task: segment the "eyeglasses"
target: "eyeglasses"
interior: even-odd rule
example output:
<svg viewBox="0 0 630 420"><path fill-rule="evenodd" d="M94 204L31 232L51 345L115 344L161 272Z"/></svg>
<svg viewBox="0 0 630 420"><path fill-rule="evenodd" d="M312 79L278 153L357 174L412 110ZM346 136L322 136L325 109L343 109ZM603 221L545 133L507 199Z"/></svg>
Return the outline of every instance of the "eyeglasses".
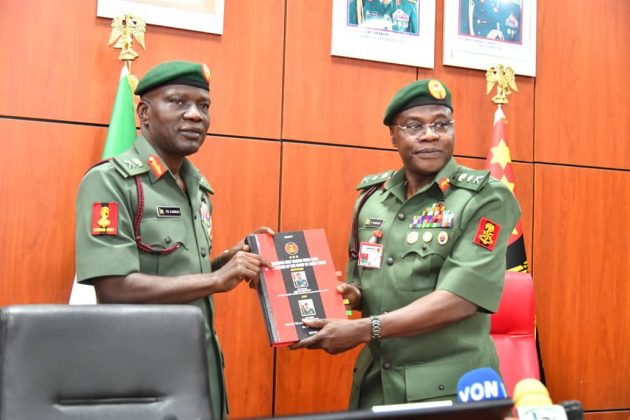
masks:
<svg viewBox="0 0 630 420"><path fill-rule="evenodd" d="M446 134L454 124L455 120L442 120L432 123L424 124L417 122L411 122L405 125L395 125L408 136L413 137L426 134L428 129L430 129L435 133L439 135Z"/></svg>

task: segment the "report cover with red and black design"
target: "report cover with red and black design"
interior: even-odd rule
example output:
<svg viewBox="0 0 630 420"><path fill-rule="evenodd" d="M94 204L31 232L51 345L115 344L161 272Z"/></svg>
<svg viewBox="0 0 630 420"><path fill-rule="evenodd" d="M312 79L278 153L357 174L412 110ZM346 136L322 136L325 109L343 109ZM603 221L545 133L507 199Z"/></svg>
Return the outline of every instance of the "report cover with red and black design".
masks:
<svg viewBox="0 0 630 420"><path fill-rule="evenodd" d="M318 318L341 319L347 318L342 296L336 290L337 278L325 233L323 229L281 232L273 236L265 234L249 235L246 241L252 252L260 255L272 264L272 268L263 267L260 274L258 293L264 315L271 346L279 346L292 344L313 334L318 331L303 325L302 319L314 317Z"/></svg>

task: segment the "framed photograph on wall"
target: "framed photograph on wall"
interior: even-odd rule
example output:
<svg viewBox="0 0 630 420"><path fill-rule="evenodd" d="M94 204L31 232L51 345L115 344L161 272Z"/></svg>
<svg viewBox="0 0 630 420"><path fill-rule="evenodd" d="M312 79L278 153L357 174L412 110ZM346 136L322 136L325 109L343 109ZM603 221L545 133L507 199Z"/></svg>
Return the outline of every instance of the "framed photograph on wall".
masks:
<svg viewBox="0 0 630 420"><path fill-rule="evenodd" d="M332 36L331 55L428 68L434 68L435 0L333 0Z"/></svg>
<svg viewBox="0 0 630 420"><path fill-rule="evenodd" d="M148 24L171 27L208 33L223 34L224 0L98 0L97 11L97 16L111 18L128 13L132 13L142 18Z"/></svg>
<svg viewBox="0 0 630 420"><path fill-rule="evenodd" d="M449 65L484 70L499 64L511 66L517 75L535 76L536 70L536 0L444 0L444 42L443 65Z"/></svg>

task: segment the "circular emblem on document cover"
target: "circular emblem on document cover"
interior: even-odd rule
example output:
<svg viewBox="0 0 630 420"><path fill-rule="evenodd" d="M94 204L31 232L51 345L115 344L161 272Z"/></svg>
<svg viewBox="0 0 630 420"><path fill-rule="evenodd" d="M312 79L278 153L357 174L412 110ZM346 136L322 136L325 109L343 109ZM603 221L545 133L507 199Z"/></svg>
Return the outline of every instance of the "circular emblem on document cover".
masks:
<svg viewBox="0 0 630 420"><path fill-rule="evenodd" d="M298 253L299 249L296 243L292 242L290 242L285 245L285 251L290 255L294 255Z"/></svg>

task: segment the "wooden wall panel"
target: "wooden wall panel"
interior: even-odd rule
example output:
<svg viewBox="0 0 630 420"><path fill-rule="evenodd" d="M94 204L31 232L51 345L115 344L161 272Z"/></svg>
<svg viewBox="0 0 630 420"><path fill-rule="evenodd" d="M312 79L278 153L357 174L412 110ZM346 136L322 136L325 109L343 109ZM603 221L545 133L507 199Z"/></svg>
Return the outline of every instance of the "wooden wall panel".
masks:
<svg viewBox="0 0 630 420"><path fill-rule="evenodd" d="M585 413L585 419L588 420L630 420L630 411L621 411L617 412L605 412L589 413Z"/></svg>
<svg viewBox="0 0 630 420"><path fill-rule="evenodd" d="M201 151L191 159L206 176L215 191L213 198L213 257L243 239L245 235L260 226L265 225L277 230L279 194L280 164L280 144L276 142L208 137ZM242 284L228 293L215 295L216 309L216 327L225 357L226 379L231 416L239 417L272 416L273 391L274 353L268 342L263 318L256 292Z"/></svg>
<svg viewBox="0 0 630 420"><path fill-rule="evenodd" d="M581 401L586 410L628 409L630 401L630 388L627 383L630 376L630 290L627 266L630 259L630 247L626 226L630 213L630 172L612 171L544 165L535 165L534 278L537 301L537 315L544 367L548 388L554 401L576 399Z"/></svg>
<svg viewBox="0 0 630 420"><path fill-rule="evenodd" d="M331 35L332 1L320 1L287 0L287 10L285 62L283 138L340 144L351 144L381 148L388 147L388 132L382 121L384 110L394 93L402 86L416 79L416 68L330 56Z"/></svg>
<svg viewBox="0 0 630 420"><path fill-rule="evenodd" d="M4 39L4 55L7 65L0 66L0 90L7 99L0 102L0 115L5 115L97 123L108 123L121 66L117 59L118 51L106 45L109 35L111 19L96 18L96 0L78 2L70 0L51 1L41 0L29 2L28 8L21 0L5 0L0 3L0 13L6 22L21 22L21 25L0 25L0 39ZM253 137L280 138L280 127L284 9L275 0L231 0L225 5L224 35L216 35L148 25L146 37L146 52L139 47L140 57L134 65L134 73L141 76L152 66L162 61L180 59L206 62L212 71L212 132Z"/></svg>
<svg viewBox="0 0 630 420"><path fill-rule="evenodd" d="M365 175L399 167L400 160L396 152L363 150L357 149L297 144L283 144L281 230L325 228L336 269L344 272L348 260L347 251L354 202L358 195L355 188ZM280 349L277 354L276 393L276 415L342 410L347 408L356 350L332 357L322 351Z"/></svg>
<svg viewBox="0 0 630 420"><path fill-rule="evenodd" d="M604 0L596 2L585 2L576 7L572 1L539 1L538 22L538 75L536 85L535 112L536 116L536 161L625 169L630 169L630 120L627 116L630 108L630 82L627 74L630 63L630 29L627 20L630 15L630 3L626 0Z"/></svg>
<svg viewBox="0 0 630 420"><path fill-rule="evenodd" d="M4 209L0 225L2 263L0 267L0 305L36 303L68 303L74 276L75 200L80 180L87 169L99 159L106 133L104 128L4 119L0 119L0 135L4 147L0 155L0 191L4 200Z"/></svg>

